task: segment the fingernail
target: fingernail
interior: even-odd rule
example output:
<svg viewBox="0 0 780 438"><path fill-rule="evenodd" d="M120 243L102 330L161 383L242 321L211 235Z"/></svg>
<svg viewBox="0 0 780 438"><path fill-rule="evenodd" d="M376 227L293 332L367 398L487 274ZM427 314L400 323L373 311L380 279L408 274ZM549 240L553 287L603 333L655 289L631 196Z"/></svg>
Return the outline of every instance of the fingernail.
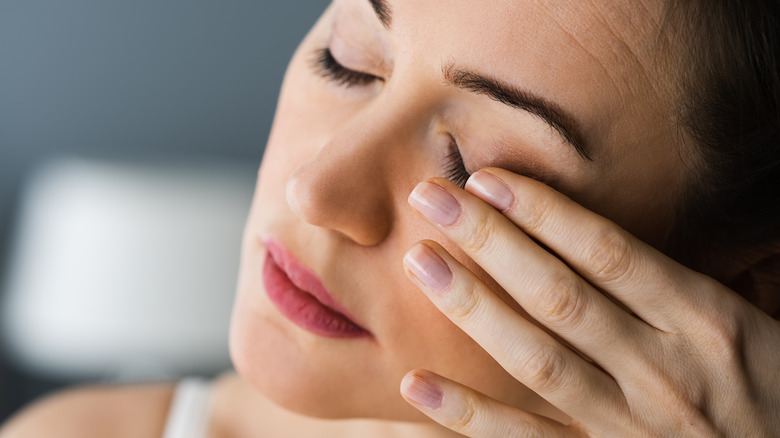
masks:
<svg viewBox="0 0 780 438"><path fill-rule="evenodd" d="M404 376L401 387L402 393L415 402L428 408L435 409L441 407L443 398L443 392L441 388L428 380L416 375L413 374Z"/></svg>
<svg viewBox="0 0 780 438"><path fill-rule="evenodd" d="M422 182L416 186L413 192L409 195L408 202L421 213L432 221L440 225L445 226L453 224L460 214L460 206L456 199L449 193L439 186L428 182Z"/></svg>
<svg viewBox="0 0 780 438"><path fill-rule="evenodd" d="M424 284L433 291L443 291L449 286L452 280L452 273L447 265L432 249L425 245L419 244L410 250L404 257L404 265Z"/></svg>
<svg viewBox="0 0 780 438"><path fill-rule="evenodd" d="M479 171L471 176L467 182L466 187L473 189L476 195L500 211L505 211L509 209L513 203L514 197L512 193L505 183L493 175L487 172Z"/></svg>

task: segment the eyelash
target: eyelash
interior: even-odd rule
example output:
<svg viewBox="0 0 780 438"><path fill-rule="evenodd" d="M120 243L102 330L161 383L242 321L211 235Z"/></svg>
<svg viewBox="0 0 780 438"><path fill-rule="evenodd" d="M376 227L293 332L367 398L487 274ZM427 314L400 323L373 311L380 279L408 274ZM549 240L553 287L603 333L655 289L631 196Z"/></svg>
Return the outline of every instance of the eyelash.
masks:
<svg viewBox="0 0 780 438"><path fill-rule="evenodd" d="M315 70L321 76L339 85L349 88L359 86L367 85L376 81L385 81L377 76L352 70L345 67L334 58L328 47L317 50L315 61Z"/></svg>
<svg viewBox="0 0 780 438"><path fill-rule="evenodd" d="M328 47L316 50L314 66L316 73L322 77L338 85L349 88L368 85L377 81L384 81L383 78L371 74L355 71L347 68L337 61ZM463 188L470 175L466 169L458 147L454 139L450 144L450 149L445 159L444 176L455 184Z"/></svg>
<svg viewBox="0 0 780 438"><path fill-rule="evenodd" d="M450 146L450 150L446 158L445 171L444 176L455 184L465 189L465 185L470 175L466 168L458 147L454 139Z"/></svg>

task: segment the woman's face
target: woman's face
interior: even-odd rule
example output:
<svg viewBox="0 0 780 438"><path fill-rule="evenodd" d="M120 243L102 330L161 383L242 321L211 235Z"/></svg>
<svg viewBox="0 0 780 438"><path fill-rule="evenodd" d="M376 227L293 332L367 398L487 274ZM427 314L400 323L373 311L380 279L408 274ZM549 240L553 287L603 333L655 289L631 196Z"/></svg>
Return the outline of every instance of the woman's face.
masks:
<svg viewBox="0 0 780 438"><path fill-rule="evenodd" d="M238 372L278 404L310 415L328 417L376 417L404 420L423 418L399 396L400 377L413 368L426 368L471 386L508 403L552 415L550 407L511 378L483 350L441 314L405 276L402 266L403 255L418 239L436 239L491 284L485 273L408 208L407 197L417 182L432 176L444 176L463 183L468 172L493 165L539 179L653 244L660 245L669 227L686 175L672 121L672 88L654 51L662 7L655 2L613 2L501 1L335 0L305 39L289 65L245 233L241 270L231 336L231 350ZM313 302L311 280L303 271L314 273L340 307L364 332ZM305 268L291 268L290 256Z"/></svg>

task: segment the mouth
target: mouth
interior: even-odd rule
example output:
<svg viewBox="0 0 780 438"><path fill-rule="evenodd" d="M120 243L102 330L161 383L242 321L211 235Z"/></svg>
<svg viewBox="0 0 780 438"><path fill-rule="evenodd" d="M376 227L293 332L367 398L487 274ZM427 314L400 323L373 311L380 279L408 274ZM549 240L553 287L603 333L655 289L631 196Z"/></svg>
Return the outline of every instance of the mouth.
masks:
<svg viewBox="0 0 780 438"><path fill-rule="evenodd" d="M299 263L281 243L270 239L264 240L267 252L263 269L263 281L267 295L271 301L284 316L300 327L314 334L331 338L354 338L371 337L370 332L358 325L343 307L328 292L317 276L311 270Z"/></svg>

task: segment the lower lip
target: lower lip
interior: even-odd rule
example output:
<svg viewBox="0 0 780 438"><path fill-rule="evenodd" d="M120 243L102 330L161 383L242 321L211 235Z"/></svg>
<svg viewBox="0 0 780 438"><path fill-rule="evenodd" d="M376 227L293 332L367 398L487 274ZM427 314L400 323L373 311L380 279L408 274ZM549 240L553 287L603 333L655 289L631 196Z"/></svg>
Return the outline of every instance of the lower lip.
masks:
<svg viewBox="0 0 780 438"><path fill-rule="evenodd" d="M311 295L295 286L269 253L267 253L263 270L263 280L267 295L281 313L298 326L320 336L335 338L353 338L368 337L369 333L338 312L324 305Z"/></svg>

